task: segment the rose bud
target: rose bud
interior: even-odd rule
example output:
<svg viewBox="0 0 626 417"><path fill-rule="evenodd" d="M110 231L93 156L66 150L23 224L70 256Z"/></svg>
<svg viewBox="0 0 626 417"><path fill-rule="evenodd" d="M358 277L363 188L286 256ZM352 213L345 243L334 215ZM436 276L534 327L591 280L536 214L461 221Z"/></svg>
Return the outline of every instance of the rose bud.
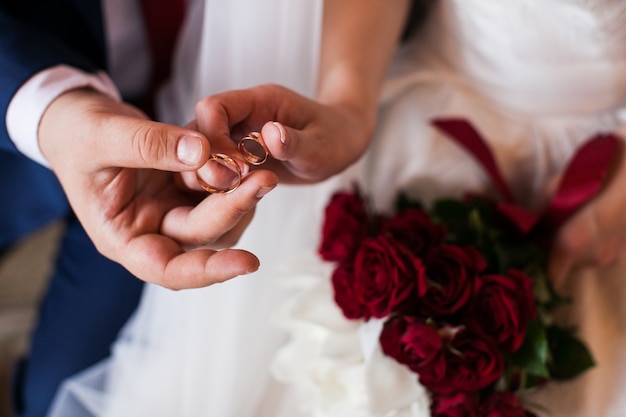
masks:
<svg viewBox="0 0 626 417"><path fill-rule="evenodd" d="M348 262L356 251L362 240L368 235L368 215L365 201L358 192L353 193L337 193L331 199L325 210L325 216L322 228L322 240L318 251L323 260L336 262Z"/></svg>

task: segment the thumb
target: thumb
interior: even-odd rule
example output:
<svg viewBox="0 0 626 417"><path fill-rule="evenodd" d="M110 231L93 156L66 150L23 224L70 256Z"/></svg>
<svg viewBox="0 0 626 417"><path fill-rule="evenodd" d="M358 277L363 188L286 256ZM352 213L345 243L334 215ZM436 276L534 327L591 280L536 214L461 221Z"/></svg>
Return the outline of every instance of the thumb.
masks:
<svg viewBox="0 0 626 417"><path fill-rule="evenodd" d="M119 134L115 136L119 139L110 143L106 150L106 161L112 166L121 166L129 168L147 168L178 172L198 169L206 162L210 153L210 145L205 136L196 131L178 126L133 118L125 118L117 124Z"/></svg>
<svg viewBox="0 0 626 417"><path fill-rule="evenodd" d="M263 127L261 133L271 156L281 163L275 165L270 169L279 174L282 182L314 182L323 180L338 172L346 155L346 147L337 146L330 149L329 146L333 146L332 139L324 135L314 127L307 127L302 130L292 128L277 122L268 122Z"/></svg>
<svg viewBox="0 0 626 417"><path fill-rule="evenodd" d="M68 166L82 167L85 169L118 167L125 168L149 168L172 171L183 171L196 169L208 159L210 146L206 137L193 129L151 121L136 108L128 104L113 100L109 97L90 89L75 89L61 95L50 104L43 115L39 127L39 143L42 151L55 171L62 171ZM68 134L68 125L73 127Z"/></svg>
<svg viewBox="0 0 626 417"><path fill-rule="evenodd" d="M278 122L267 122L263 127L261 132L263 139L273 158L282 161L287 161L299 154L299 147L301 147L303 141L301 139L302 131L297 130L284 125Z"/></svg>

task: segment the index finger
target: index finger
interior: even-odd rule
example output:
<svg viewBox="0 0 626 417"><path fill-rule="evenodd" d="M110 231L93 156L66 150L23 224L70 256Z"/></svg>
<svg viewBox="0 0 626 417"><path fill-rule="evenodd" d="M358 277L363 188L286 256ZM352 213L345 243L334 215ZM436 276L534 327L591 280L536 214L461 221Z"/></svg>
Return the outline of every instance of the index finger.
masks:
<svg viewBox="0 0 626 417"><path fill-rule="evenodd" d="M303 97L288 89L277 85L267 84L243 90L233 90L206 97L198 102L195 108L199 131L203 133L213 141L217 136L230 139L231 135L235 135L237 139L250 131L259 131L266 122L275 120L298 128L308 120L307 109L303 104Z"/></svg>

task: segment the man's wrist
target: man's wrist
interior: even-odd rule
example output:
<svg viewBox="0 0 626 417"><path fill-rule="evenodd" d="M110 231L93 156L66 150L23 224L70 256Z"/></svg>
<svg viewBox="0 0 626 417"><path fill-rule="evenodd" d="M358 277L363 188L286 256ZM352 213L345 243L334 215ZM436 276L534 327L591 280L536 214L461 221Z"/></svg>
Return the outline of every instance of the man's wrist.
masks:
<svg viewBox="0 0 626 417"><path fill-rule="evenodd" d="M40 150L38 139L38 131L42 116L50 104L59 96L71 90L83 87L88 87L98 91L116 100L121 100L119 92L108 76L104 72L90 73L68 66L60 65L39 72L29 79L14 95L9 105L6 116L6 124L10 137L20 152L31 159L43 165L48 167L49 163Z"/></svg>

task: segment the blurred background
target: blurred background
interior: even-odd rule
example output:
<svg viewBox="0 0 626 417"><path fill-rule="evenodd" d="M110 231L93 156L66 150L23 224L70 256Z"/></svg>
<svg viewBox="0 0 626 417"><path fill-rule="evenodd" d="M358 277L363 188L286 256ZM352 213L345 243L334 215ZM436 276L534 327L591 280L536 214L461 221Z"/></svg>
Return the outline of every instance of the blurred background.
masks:
<svg viewBox="0 0 626 417"><path fill-rule="evenodd" d="M62 226L60 223L52 225L20 242L0 258L0 417L14 417L11 411L9 400L11 375L17 359L27 350L29 336L35 319L37 306L40 296L46 285L46 273L51 264Z"/></svg>

